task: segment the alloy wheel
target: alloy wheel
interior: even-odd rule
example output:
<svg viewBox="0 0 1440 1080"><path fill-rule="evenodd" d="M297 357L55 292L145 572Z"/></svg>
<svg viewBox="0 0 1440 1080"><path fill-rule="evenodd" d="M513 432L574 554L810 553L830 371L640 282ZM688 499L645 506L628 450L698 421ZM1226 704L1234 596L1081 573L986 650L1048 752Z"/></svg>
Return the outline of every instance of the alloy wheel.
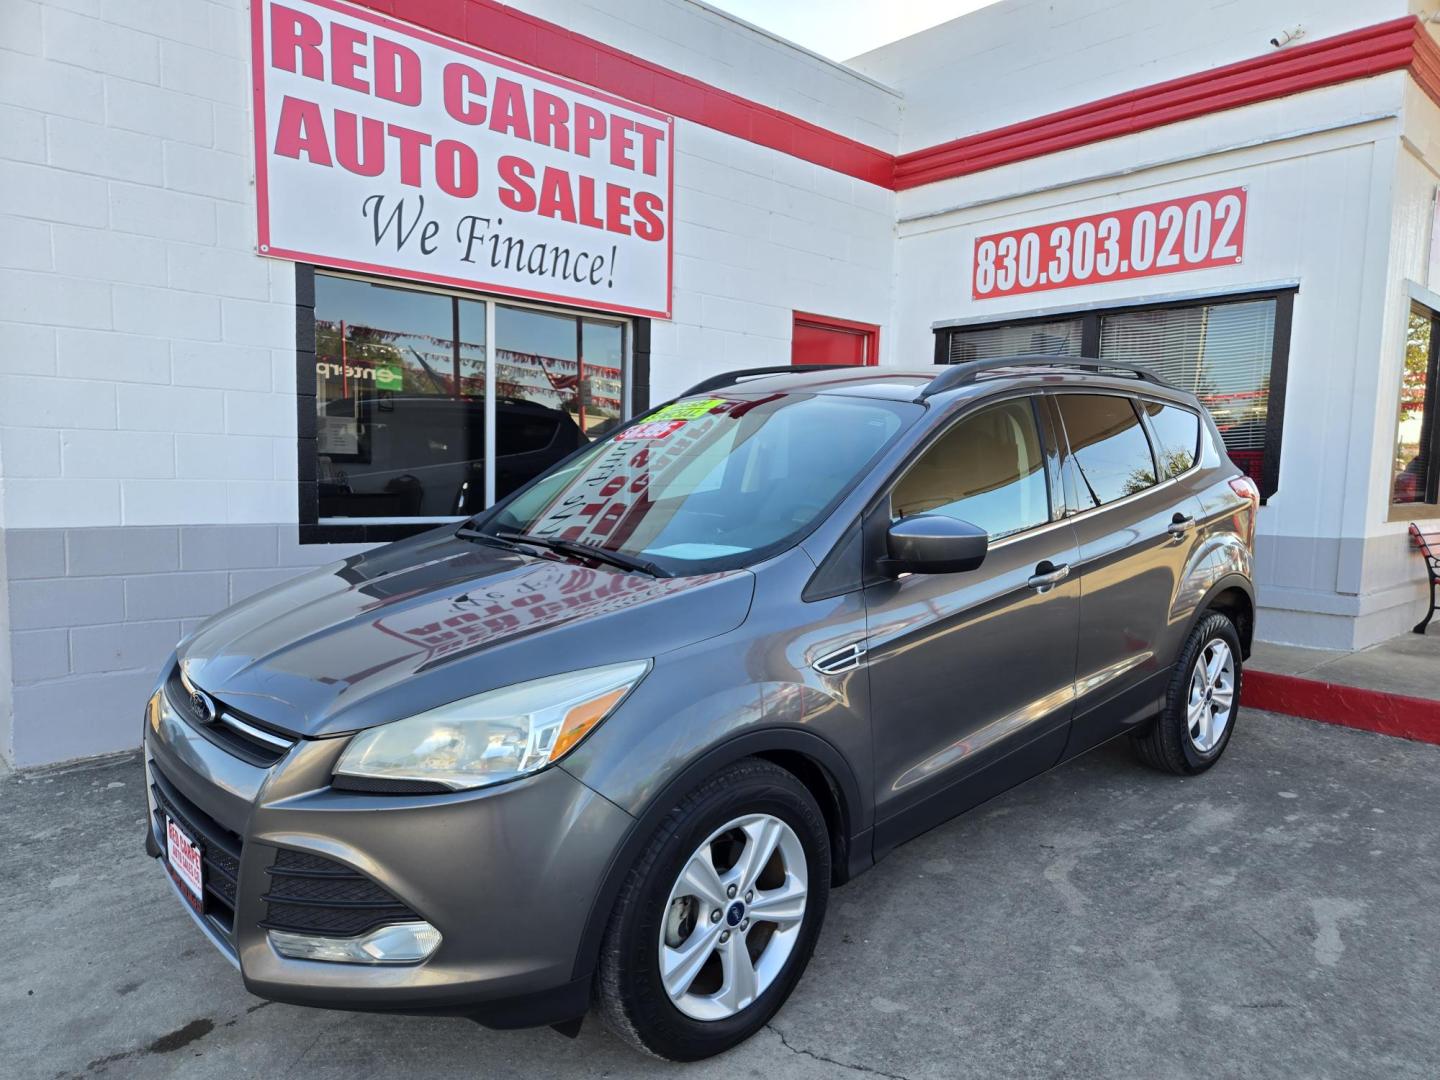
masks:
<svg viewBox="0 0 1440 1080"><path fill-rule="evenodd" d="M1208 753L1218 745L1227 730L1234 712L1235 680L1235 659L1230 647L1226 642L1217 638L1206 643L1197 657L1192 670L1187 706L1187 724L1189 737L1197 752Z"/></svg>
<svg viewBox="0 0 1440 1080"><path fill-rule="evenodd" d="M660 977L669 1000L686 1016L705 1022L733 1017L758 999L779 975L796 944L804 918L808 888L808 869L803 845L794 830L780 818L767 814L749 814L732 820L713 832L689 857L671 891L660 935Z"/></svg>

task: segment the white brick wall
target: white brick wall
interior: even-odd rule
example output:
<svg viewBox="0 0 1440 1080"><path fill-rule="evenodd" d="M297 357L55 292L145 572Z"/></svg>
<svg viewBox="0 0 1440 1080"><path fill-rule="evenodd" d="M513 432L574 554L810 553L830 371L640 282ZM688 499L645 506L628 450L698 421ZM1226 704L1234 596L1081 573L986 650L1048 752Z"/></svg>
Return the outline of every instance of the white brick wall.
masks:
<svg viewBox="0 0 1440 1080"><path fill-rule="evenodd" d="M12 347L0 355L0 432L20 485L8 485L3 496L14 527L245 521L281 522L294 520L293 270L255 255L247 23L239 0L114 0L85 4L11 0L0 17L0 117L13 135L0 142L0 329ZM893 195L842 175L686 122L677 135L675 322L654 324L652 383L663 396L720 367L784 362L789 354L791 310L804 309L885 324L890 308ZM896 94L694 4L672 0L595 7L565 0L528 6L574 29L629 47L646 56L875 145L893 145L900 113ZM221 436L235 436L235 453L218 451Z"/></svg>
<svg viewBox="0 0 1440 1080"><path fill-rule="evenodd" d="M276 391L277 354L287 350L293 367L293 272L256 257L248 101L248 26L239 0L97 0L89 4L8 0L0 9L0 217L0 331L8 346L0 355L0 449L4 454L3 515L10 528L294 519L294 429L293 375ZM224 453L216 449L231 431L239 435Z"/></svg>
<svg viewBox="0 0 1440 1080"><path fill-rule="evenodd" d="M882 362L929 363L929 357L903 357L893 351L888 327L893 297L894 194L798 159L775 153L683 120L677 123L674 318L652 324L652 386L658 399L681 391L704 375L729 367L789 363L792 311L808 311L881 324Z"/></svg>

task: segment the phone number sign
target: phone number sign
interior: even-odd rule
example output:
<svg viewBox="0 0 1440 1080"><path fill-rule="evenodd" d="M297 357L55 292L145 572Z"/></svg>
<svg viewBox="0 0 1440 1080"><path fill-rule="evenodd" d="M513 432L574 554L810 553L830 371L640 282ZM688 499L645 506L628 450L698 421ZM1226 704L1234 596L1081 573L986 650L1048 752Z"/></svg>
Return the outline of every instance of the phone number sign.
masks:
<svg viewBox="0 0 1440 1080"><path fill-rule="evenodd" d="M972 272L972 297L977 300L1090 284L1239 264L1243 259L1247 202L1245 188L1234 188L1027 228L977 237Z"/></svg>

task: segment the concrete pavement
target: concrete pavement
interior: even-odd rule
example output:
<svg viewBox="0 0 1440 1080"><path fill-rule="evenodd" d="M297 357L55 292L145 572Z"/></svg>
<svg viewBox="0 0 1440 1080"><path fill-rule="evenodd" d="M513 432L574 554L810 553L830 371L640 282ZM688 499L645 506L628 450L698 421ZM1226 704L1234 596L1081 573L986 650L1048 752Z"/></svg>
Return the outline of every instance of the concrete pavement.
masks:
<svg viewBox="0 0 1440 1080"><path fill-rule="evenodd" d="M1440 699L1440 621L1426 635L1418 635L1407 632L1370 647L1352 652L1326 650L1258 642L1247 664L1247 670L1299 676L1307 679L1426 699Z"/></svg>
<svg viewBox="0 0 1440 1080"><path fill-rule="evenodd" d="M830 916L807 977L768 1030L723 1058L683 1068L638 1057L591 1021L575 1042L548 1031L490 1032L465 1022L308 1011L253 999L179 908L156 866L141 853L144 806L139 763L131 759L65 772L0 779L0 1077L364 1078L681 1076L694 1078L965 1077L1432 1077L1440 1057L1440 1026L1434 1019L1440 974L1440 748L1254 712L1245 714L1224 762L1205 777L1181 780L1145 771L1122 746L1105 747L909 844L833 896Z"/></svg>

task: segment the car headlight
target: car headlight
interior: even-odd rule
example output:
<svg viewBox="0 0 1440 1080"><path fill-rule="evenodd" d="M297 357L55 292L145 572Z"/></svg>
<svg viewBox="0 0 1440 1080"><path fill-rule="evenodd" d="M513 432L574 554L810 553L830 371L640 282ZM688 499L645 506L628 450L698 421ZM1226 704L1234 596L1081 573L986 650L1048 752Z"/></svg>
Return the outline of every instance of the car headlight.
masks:
<svg viewBox="0 0 1440 1080"><path fill-rule="evenodd" d="M651 668L649 659L586 669L498 689L361 732L353 738L334 768L334 775L376 782L395 781L440 785L453 790L476 788L529 774L559 760L612 712Z"/></svg>

